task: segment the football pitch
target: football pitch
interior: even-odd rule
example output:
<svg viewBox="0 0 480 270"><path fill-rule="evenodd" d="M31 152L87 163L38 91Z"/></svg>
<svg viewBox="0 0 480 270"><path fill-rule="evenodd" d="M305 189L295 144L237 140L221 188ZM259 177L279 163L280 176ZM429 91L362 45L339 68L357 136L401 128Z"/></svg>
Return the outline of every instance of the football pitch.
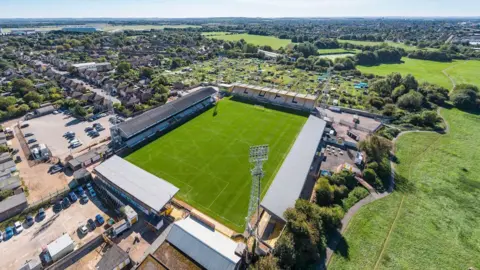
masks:
<svg viewBox="0 0 480 270"><path fill-rule="evenodd" d="M275 175L307 119L306 117L247 104L226 99L222 99L217 106L217 115L212 108L126 157L128 161L177 186L180 190L177 197L222 223L238 232L244 231L251 185L250 166L248 158L250 146L264 144L269 144L269 158L264 165L265 175L262 181L262 196L265 194Z"/></svg>

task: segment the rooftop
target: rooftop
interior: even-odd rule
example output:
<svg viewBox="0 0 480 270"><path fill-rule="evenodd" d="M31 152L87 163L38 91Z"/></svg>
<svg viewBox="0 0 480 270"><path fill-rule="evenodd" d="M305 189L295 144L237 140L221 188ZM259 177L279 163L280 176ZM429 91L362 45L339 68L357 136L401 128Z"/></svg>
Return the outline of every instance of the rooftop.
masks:
<svg viewBox="0 0 480 270"><path fill-rule="evenodd" d="M10 209L27 202L26 197L24 192L17 194L9 197L0 202L0 213L2 213Z"/></svg>
<svg viewBox="0 0 480 270"><path fill-rule="evenodd" d="M275 93L286 95L293 97L301 98L315 101L318 98L314 95L308 94L300 94L300 93L283 90L261 86L252 85L239 83L236 83L232 86L239 87L250 89L264 92Z"/></svg>
<svg viewBox="0 0 480 270"><path fill-rule="evenodd" d="M0 179L0 190L11 190L17 188L21 186L21 182L19 176L11 176L10 178L2 179Z"/></svg>
<svg viewBox="0 0 480 270"><path fill-rule="evenodd" d="M109 270L114 269L122 263L127 261L128 259L129 261L129 254L124 251L116 245L114 244L106 251L96 266L96 269L103 270Z"/></svg>
<svg viewBox="0 0 480 270"><path fill-rule="evenodd" d="M170 201L179 190L178 188L166 181L151 174L123 159L115 155L96 167L95 172L101 175L111 182L154 210L158 212Z"/></svg>
<svg viewBox="0 0 480 270"><path fill-rule="evenodd" d="M240 261L240 257L235 254L237 243L226 236L205 226L199 222L189 217L185 219L175 222L172 227L167 237L167 241L176 247L188 256L207 269L215 270L216 269L220 270L235 269L236 265Z"/></svg>
<svg viewBox="0 0 480 270"><path fill-rule="evenodd" d="M60 252L66 247L73 244L73 241L69 234L65 233L60 237L55 240L46 246L49 253L52 257L56 254Z"/></svg>
<svg viewBox="0 0 480 270"><path fill-rule="evenodd" d="M216 93L215 89L211 87L207 87L194 92L151 110L118 125L118 127L127 139L161 122L170 117L200 102Z"/></svg>
<svg viewBox="0 0 480 270"><path fill-rule="evenodd" d="M294 206L296 201L300 196L306 179L310 170L311 164L314 158L324 130L326 126L326 122L314 116L310 116L300 132L295 142L280 168L262 201L261 206L274 216L283 220L283 213L289 208Z"/></svg>

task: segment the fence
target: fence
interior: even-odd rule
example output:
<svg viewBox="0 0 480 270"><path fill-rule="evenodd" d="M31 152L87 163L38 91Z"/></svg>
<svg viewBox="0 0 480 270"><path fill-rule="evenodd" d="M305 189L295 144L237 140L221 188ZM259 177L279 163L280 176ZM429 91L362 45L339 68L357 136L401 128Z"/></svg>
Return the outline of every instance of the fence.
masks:
<svg viewBox="0 0 480 270"><path fill-rule="evenodd" d="M25 213L37 208L47 203L52 203L62 198L70 191L70 187L65 187L64 189L58 190L53 193L51 193L47 196L46 197L31 203L29 203L28 207L21 213Z"/></svg>
<svg viewBox="0 0 480 270"><path fill-rule="evenodd" d="M31 151L27 143L22 131L20 129L18 123L14 128L15 132L15 136L16 136L22 149L24 153L28 163L30 167L32 167L41 162L31 159L32 155L31 156Z"/></svg>
<svg viewBox="0 0 480 270"><path fill-rule="evenodd" d="M361 110L348 108L344 107L333 106L329 106L329 109L333 111L340 111L352 114L356 114L362 116L379 120L382 122L388 122L392 119L391 118L386 116L369 112Z"/></svg>

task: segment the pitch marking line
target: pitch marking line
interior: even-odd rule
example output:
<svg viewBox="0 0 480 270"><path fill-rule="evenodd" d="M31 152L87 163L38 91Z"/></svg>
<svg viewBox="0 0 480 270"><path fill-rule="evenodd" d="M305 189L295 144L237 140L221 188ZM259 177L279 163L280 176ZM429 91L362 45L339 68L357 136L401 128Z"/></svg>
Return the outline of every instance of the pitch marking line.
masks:
<svg viewBox="0 0 480 270"><path fill-rule="evenodd" d="M209 209L220 196L228 186L229 184L229 182L223 181L227 183L227 185L225 185L225 186L217 196L208 207Z"/></svg>

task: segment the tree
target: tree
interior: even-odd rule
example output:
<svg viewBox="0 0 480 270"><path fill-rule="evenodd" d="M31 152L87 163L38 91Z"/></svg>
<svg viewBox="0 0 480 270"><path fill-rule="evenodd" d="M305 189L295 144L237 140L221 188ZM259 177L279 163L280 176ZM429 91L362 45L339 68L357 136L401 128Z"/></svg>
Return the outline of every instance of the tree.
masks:
<svg viewBox="0 0 480 270"><path fill-rule="evenodd" d="M398 87L402 84L402 77L400 73L392 73L388 75L387 75L386 79L387 81L390 85L391 89L394 89Z"/></svg>
<svg viewBox="0 0 480 270"><path fill-rule="evenodd" d="M402 83L408 91L409 90L417 90L418 86L418 83L414 76L410 74L409 74L403 78Z"/></svg>
<svg viewBox="0 0 480 270"><path fill-rule="evenodd" d="M397 101L398 98L408 92L404 85L401 85L395 88L394 89L391 96L394 101Z"/></svg>
<svg viewBox="0 0 480 270"><path fill-rule="evenodd" d="M243 52L246 53L256 54L258 50L258 48L254 45L249 43L245 43L247 44L244 44L243 48Z"/></svg>
<svg viewBox="0 0 480 270"><path fill-rule="evenodd" d="M23 94L24 94L29 91L34 89L34 85L32 81L29 79L15 79L12 83L12 90L13 92L17 92Z"/></svg>
<svg viewBox="0 0 480 270"><path fill-rule="evenodd" d="M142 67L140 70L140 77L145 78L151 79L154 72L152 68L148 67Z"/></svg>
<svg viewBox="0 0 480 270"><path fill-rule="evenodd" d="M122 75L128 72L129 70L130 72L131 67L130 63L126 62L120 62L117 67L116 70L117 73L121 75Z"/></svg>
<svg viewBox="0 0 480 270"><path fill-rule="evenodd" d="M316 196L316 201L318 205L323 206L327 206L332 204L334 199L334 187L330 185L329 180L326 178L322 177L317 180L314 190L315 188Z"/></svg>
<svg viewBox="0 0 480 270"><path fill-rule="evenodd" d="M313 44L309 42L305 42L305 43L298 44L296 47L296 51L297 51L303 54L304 57L307 58L312 55L316 55L317 53L317 48Z"/></svg>
<svg viewBox="0 0 480 270"><path fill-rule="evenodd" d="M386 97L391 95L392 89L390 83L385 79L378 79L380 80L376 80L370 87L370 91L371 90L377 93L381 96L384 97Z"/></svg>
<svg viewBox="0 0 480 270"><path fill-rule="evenodd" d="M375 135L369 135L366 139L359 142L358 146L360 150L365 151L369 159L377 162L381 162L385 158L388 156L392 148L392 143L385 138Z"/></svg>
<svg viewBox="0 0 480 270"><path fill-rule="evenodd" d="M252 269L259 270L275 270L279 269L278 264L278 259L275 257L271 255L266 255L268 256L261 257L255 264L252 268Z"/></svg>
<svg viewBox="0 0 480 270"><path fill-rule="evenodd" d="M451 99L455 107L462 109L468 110L470 109L474 109L477 105L476 101L477 99L478 88L476 86L472 85L464 84L460 84L455 87L451 96Z"/></svg>
<svg viewBox="0 0 480 270"><path fill-rule="evenodd" d="M87 111L81 106L78 103L77 106L76 104L74 108L73 106L73 114L79 117L85 117L87 115Z"/></svg>
<svg viewBox="0 0 480 270"><path fill-rule="evenodd" d="M407 94L400 96L397 101L397 105L401 108L406 109L410 111L417 111L421 109L423 103L423 99L424 99L423 95L413 90L410 90Z"/></svg>
<svg viewBox="0 0 480 270"><path fill-rule="evenodd" d="M23 97L24 101L28 103L32 101L37 103L41 103L44 99L44 97L42 95L35 91L30 91Z"/></svg>
<svg viewBox="0 0 480 270"><path fill-rule="evenodd" d="M10 106L16 104L16 98L12 96L7 96L9 97L0 97L0 110L5 110Z"/></svg>

